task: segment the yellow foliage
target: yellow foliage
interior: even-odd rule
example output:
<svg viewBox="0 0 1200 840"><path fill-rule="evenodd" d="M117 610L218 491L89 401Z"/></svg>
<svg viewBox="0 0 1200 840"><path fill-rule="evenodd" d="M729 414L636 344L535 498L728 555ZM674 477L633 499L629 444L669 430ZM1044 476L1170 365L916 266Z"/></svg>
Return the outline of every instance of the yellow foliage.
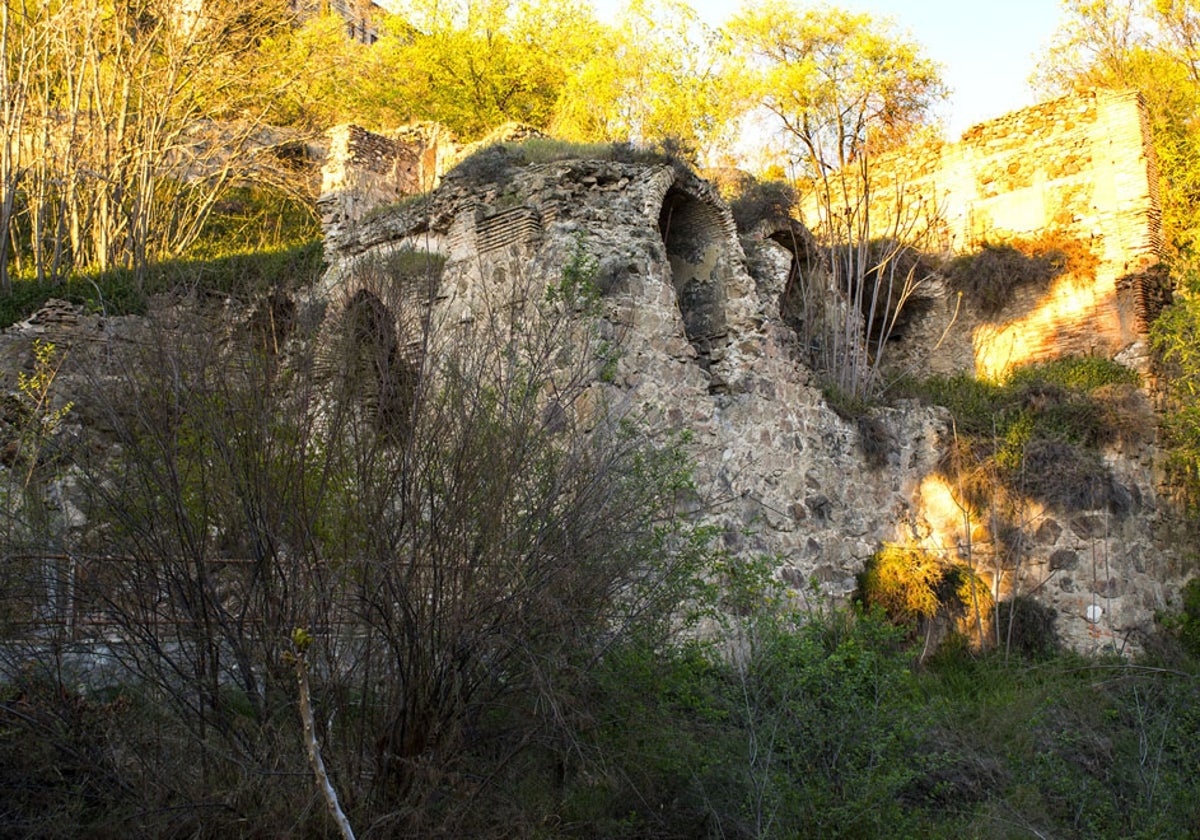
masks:
<svg viewBox="0 0 1200 840"><path fill-rule="evenodd" d="M938 553L900 544L887 544L872 558L860 580L860 596L867 606L881 608L894 623L903 624L930 621L940 616L955 621L960 631L969 632L978 616L985 616L991 611L993 604L989 589L974 571L962 564L947 561Z"/></svg>

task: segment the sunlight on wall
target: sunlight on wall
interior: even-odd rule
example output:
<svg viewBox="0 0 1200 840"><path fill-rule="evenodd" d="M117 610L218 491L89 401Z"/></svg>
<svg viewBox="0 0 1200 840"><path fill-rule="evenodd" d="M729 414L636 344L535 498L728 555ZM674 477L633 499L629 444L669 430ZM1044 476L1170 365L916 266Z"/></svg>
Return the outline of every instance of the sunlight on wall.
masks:
<svg viewBox="0 0 1200 840"><path fill-rule="evenodd" d="M927 550L943 553L947 559L953 559L960 546L965 546L967 542L965 537L968 517L945 478L939 475L929 475L924 478L919 489L918 513L928 524L930 532L922 541L922 547ZM977 517L970 515L974 531L979 532L983 526L973 523ZM986 533L980 535L986 540ZM973 532L972 540L977 536Z"/></svg>
<svg viewBox="0 0 1200 840"><path fill-rule="evenodd" d="M1049 357L1063 355L1064 346L1079 354L1120 346L1122 331L1113 283L1090 279L1082 283L1069 275L1057 280L1029 314L999 325L984 323L974 329L972 336L976 376L997 381L1011 368Z"/></svg>

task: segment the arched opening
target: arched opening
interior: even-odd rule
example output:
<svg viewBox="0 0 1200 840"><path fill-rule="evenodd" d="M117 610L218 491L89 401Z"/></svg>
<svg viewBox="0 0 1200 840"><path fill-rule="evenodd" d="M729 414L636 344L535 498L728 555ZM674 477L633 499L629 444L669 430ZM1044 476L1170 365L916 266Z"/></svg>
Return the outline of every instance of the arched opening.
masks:
<svg viewBox="0 0 1200 840"><path fill-rule="evenodd" d="M371 291L361 289L350 299L345 310L345 333L348 344L346 380L351 390L351 396L358 399L378 430L393 435L402 435L409 425L417 374L414 366L405 356L397 329L397 320L383 301Z"/></svg>
<svg viewBox="0 0 1200 840"><path fill-rule="evenodd" d="M672 282L687 338L697 352L699 363L706 370L720 358L727 339L726 290L719 269L726 238L718 213L712 206L673 187L665 195L659 219L659 228L665 245L672 274Z"/></svg>

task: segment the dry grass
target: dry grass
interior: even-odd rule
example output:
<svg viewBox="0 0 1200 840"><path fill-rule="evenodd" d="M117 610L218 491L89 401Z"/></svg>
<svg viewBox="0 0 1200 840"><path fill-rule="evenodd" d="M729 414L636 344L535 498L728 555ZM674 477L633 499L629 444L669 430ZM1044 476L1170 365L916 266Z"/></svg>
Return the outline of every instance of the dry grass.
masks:
<svg viewBox="0 0 1200 840"><path fill-rule="evenodd" d="M952 289L960 292L985 317L996 316L1010 303L1016 290L1024 286L1048 284L1052 279L1065 273L1084 273L1094 270L1098 260L1084 242L1058 231L1046 231L1033 238L1015 238L996 243L984 243L976 253L959 256L951 261L946 270L947 278Z"/></svg>

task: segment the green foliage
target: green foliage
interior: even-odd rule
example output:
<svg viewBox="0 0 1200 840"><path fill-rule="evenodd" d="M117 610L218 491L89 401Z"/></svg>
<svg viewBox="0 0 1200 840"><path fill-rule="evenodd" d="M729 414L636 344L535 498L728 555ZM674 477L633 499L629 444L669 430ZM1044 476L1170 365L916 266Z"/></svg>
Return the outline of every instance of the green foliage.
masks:
<svg viewBox="0 0 1200 840"><path fill-rule="evenodd" d="M998 486L1070 511L1106 507L1116 512L1127 513L1132 502L1127 491L1116 484L1098 449L1119 440L1142 440L1155 419L1137 389L1138 374L1114 362L1094 357L1061 359L1016 369L1003 384L983 381L964 374L897 383L893 392L896 396L914 396L932 404L946 406L954 418L959 443L945 464L957 484L961 482L972 501L987 507Z"/></svg>
<svg viewBox="0 0 1200 840"><path fill-rule="evenodd" d="M858 575L855 599L866 610L878 609L895 625L913 630L926 628L936 619L962 624L963 632L969 632L970 621L991 613L992 599L988 585L968 567L960 563L949 561L936 553L897 544L888 544L869 559L863 572Z"/></svg>
<svg viewBox="0 0 1200 840"><path fill-rule="evenodd" d="M910 795L928 809L940 811L936 829L925 836L954 837L1082 836L1103 838L1191 836L1200 817L1191 777L1200 762L1200 717L1196 712L1197 678L1194 672L1169 671L1120 662L1091 661L1059 653L1032 664L996 653L982 658L959 654L933 658L919 682L927 703L939 709L936 724L926 731L924 749L938 757L934 770L912 787Z"/></svg>
<svg viewBox="0 0 1200 840"><path fill-rule="evenodd" d="M211 212L206 218L200 234L185 255L187 260L200 261L217 260L235 254L285 250L305 245L320 237L319 221L310 203L284 191L260 185L241 185L227 188L218 198Z"/></svg>
<svg viewBox="0 0 1200 840"><path fill-rule="evenodd" d="M1190 297L1178 301L1163 312L1151 327L1151 340L1160 359L1164 374L1164 383L1170 399L1166 412L1165 425L1171 457L1171 466L1176 484L1192 508L1200 507L1200 298Z"/></svg>
<svg viewBox="0 0 1200 840"><path fill-rule="evenodd" d="M583 311L593 315L600 296L600 290L595 283L599 265L598 261L587 248L584 238L580 235L576 237L570 259L564 267L562 277L560 281L547 287L545 295L546 301L551 306L560 305L566 307L568 311Z"/></svg>
<svg viewBox="0 0 1200 840"><path fill-rule="evenodd" d="M148 296L168 291L189 289L241 297L255 297L274 287L298 288L315 280L324 268L322 246L311 208L279 191L263 187L227 188L207 219L200 236L182 257L149 264L141 273L119 268L101 272L75 272L60 282L40 281L30 278L15 278L10 295L0 296L0 328L31 315L50 298L63 299L104 315L144 314Z"/></svg>
<svg viewBox="0 0 1200 840"><path fill-rule="evenodd" d="M1140 385L1140 377L1137 372L1114 361L1100 356L1083 356L1057 359L1033 365L1017 368L1010 373L1006 381L1010 385L1036 385L1042 383L1056 385L1063 388L1091 393L1106 385Z"/></svg>
<svg viewBox="0 0 1200 840"><path fill-rule="evenodd" d="M1200 662L1200 578L1194 578L1186 583L1181 592L1182 602L1178 611L1165 613L1159 616L1159 620L1166 631L1176 638L1189 656Z"/></svg>

